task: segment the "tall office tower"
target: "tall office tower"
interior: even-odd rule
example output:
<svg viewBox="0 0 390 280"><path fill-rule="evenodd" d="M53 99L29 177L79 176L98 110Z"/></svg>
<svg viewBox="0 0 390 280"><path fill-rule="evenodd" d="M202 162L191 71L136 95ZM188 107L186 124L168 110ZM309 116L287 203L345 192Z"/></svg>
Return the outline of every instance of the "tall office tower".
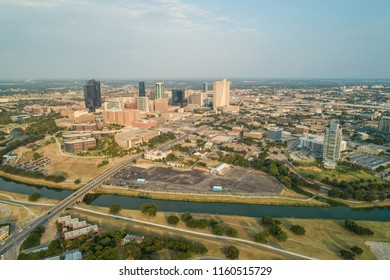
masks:
<svg viewBox="0 0 390 280"><path fill-rule="evenodd" d="M100 81L96 81L94 79L86 81L86 85L84 85L84 91L85 107L89 109L90 113L96 111L94 110L101 107L102 106L102 102L100 86Z"/></svg>
<svg viewBox="0 0 390 280"><path fill-rule="evenodd" d="M390 116L383 116L379 121L378 128L379 132L386 133L390 133Z"/></svg>
<svg viewBox="0 0 390 280"><path fill-rule="evenodd" d="M179 90L173 89L172 92L172 105L179 106L183 107L185 99L185 95L184 90Z"/></svg>
<svg viewBox="0 0 390 280"><path fill-rule="evenodd" d="M196 93L192 95L189 98L189 104L199 105L197 106L202 107L203 107L204 103L204 101L203 94L201 93Z"/></svg>
<svg viewBox="0 0 390 280"><path fill-rule="evenodd" d="M323 157L323 161L336 161L340 159L341 148L342 140L342 129L338 121L331 121L325 132L324 142Z"/></svg>
<svg viewBox="0 0 390 280"><path fill-rule="evenodd" d="M231 82L226 80L226 79L221 80L223 81L215 81L213 84L213 89L214 93L213 100L213 108L214 110L224 106L229 106L230 98L230 86Z"/></svg>
<svg viewBox="0 0 390 280"><path fill-rule="evenodd" d="M140 97L144 97L146 96L145 93L145 83L144 81L140 81L139 84L139 95Z"/></svg>
<svg viewBox="0 0 390 280"><path fill-rule="evenodd" d="M205 82L203 84L203 92L207 92L208 90L208 84L209 83Z"/></svg>
<svg viewBox="0 0 390 280"><path fill-rule="evenodd" d="M137 109L140 110L147 112L149 112L149 102L148 97L144 96L142 97L137 97Z"/></svg>
<svg viewBox="0 0 390 280"><path fill-rule="evenodd" d="M162 83L156 83L156 94L155 98L157 99L164 98L164 84Z"/></svg>
<svg viewBox="0 0 390 280"><path fill-rule="evenodd" d="M269 140L278 141L282 140L282 129L278 128L271 128L267 130L267 137Z"/></svg>

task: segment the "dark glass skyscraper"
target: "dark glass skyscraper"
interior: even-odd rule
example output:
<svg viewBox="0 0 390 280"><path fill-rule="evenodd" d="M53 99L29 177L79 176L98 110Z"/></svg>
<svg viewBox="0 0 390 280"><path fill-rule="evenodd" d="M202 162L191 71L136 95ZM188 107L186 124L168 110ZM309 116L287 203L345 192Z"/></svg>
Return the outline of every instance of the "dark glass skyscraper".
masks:
<svg viewBox="0 0 390 280"><path fill-rule="evenodd" d="M145 94L145 83L144 81L140 81L139 84L139 97L143 97L147 96Z"/></svg>
<svg viewBox="0 0 390 280"><path fill-rule="evenodd" d="M179 90L173 89L172 92L172 105L179 106L183 107L185 100L185 94L184 90Z"/></svg>
<svg viewBox="0 0 390 280"><path fill-rule="evenodd" d="M101 107L102 105L102 101L100 87L100 81L96 81L94 79L86 81L86 85L84 85L84 89L85 107L89 109L90 113L96 111L94 110Z"/></svg>

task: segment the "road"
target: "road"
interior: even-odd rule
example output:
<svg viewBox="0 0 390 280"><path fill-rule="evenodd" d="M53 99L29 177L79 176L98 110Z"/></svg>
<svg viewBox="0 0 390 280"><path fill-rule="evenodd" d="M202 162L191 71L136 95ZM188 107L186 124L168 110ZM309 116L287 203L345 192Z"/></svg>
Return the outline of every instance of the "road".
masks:
<svg viewBox="0 0 390 280"><path fill-rule="evenodd" d="M137 160L143 157L143 152L113 167L90 181L81 188L76 191L53 207L48 211L28 224L26 228L22 229L17 232L12 234L0 247L0 255L6 255L7 259L11 256L11 259L16 259L17 249L20 245L31 233L38 226L47 224L52 219L78 201L112 176L129 165L135 160ZM187 134L164 144L158 147L159 150L168 150L177 143L188 138L188 134ZM14 250L12 253L8 252L10 250ZM203 129L201 127L198 131Z"/></svg>

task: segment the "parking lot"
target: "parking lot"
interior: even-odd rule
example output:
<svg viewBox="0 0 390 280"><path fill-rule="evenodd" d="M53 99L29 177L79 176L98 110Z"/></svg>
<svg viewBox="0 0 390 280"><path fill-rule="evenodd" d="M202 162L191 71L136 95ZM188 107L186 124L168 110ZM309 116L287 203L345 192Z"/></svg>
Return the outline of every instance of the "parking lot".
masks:
<svg viewBox="0 0 390 280"><path fill-rule="evenodd" d="M238 195L261 196L278 196L283 189L283 185L273 177L257 171L235 167L224 176L220 176L213 174L208 174L198 171L179 171L167 168L157 167L146 169L138 167L130 167L120 173L105 183L108 185L114 187L141 189L146 191L179 193L220 194ZM213 186L221 186L223 191L215 192L211 190Z"/></svg>

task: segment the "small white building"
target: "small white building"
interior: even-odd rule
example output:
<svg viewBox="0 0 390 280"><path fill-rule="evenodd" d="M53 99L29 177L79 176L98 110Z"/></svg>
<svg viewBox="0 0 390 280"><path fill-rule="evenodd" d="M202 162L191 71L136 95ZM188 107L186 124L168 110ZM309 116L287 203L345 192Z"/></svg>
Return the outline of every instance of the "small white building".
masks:
<svg viewBox="0 0 390 280"><path fill-rule="evenodd" d="M211 169L211 172L218 175L224 175L231 170L231 166L225 163L221 163L220 165L216 166L216 167Z"/></svg>

